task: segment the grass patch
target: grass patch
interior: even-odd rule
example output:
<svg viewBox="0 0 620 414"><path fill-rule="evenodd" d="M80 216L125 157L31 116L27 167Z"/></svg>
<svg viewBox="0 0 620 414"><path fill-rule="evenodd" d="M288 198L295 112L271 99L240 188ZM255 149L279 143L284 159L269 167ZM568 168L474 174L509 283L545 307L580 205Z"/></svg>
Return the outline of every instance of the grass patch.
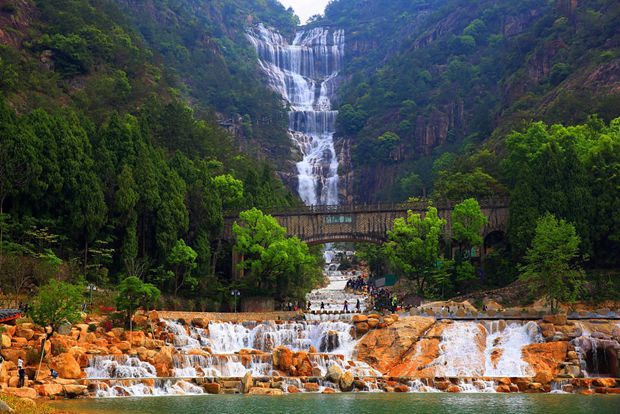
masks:
<svg viewBox="0 0 620 414"><path fill-rule="evenodd" d="M8 395L4 394L0 394L0 401L4 401L6 403L19 414L63 414L63 412L54 409L46 404L42 403L37 403L34 407L30 402L25 400L18 397Z"/></svg>

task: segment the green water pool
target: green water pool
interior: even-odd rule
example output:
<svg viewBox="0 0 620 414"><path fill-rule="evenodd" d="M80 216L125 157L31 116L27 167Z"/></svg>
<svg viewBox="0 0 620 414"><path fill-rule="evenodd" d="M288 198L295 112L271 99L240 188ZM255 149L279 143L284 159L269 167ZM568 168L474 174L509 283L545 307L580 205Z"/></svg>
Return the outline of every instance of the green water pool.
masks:
<svg viewBox="0 0 620 414"><path fill-rule="evenodd" d="M609 414L620 414L620 396L603 395L589 396L566 394L449 394L445 393L405 394L377 394L334 394L330 395L314 394L288 395L277 397L262 396L218 395L134 398L101 399L68 401L55 402L53 406L82 414L118 414L122 413L141 414L203 414L207 413L222 414L266 414L270 413L313 414L336 414L340 413L359 414L397 413L472 414L536 413L553 414L586 413Z"/></svg>

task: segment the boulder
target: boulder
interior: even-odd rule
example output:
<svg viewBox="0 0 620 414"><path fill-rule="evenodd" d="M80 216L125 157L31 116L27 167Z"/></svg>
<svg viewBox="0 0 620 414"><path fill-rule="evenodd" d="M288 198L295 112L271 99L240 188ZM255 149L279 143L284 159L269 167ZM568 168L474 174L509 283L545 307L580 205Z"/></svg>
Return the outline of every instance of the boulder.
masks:
<svg viewBox="0 0 620 414"><path fill-rule="evenodd" d="M74 384L72 385L64 385L63 388L66 397L73 398L87 394L87 386L83 385L80 385Z"/></svg>
<svg viewBox="0 0 620 414"><path fill-rule="evenodd" d="M149 321L149 319L147 315L141 314L135 314L133 318L133 325L139 327L144 327L148 325Z"/></svg>
<svg viewBox="0 0 620 414"><path fill-rule="evenodd" d="M446 389L446 392L451 393L457 393L461 392L461 388L457 385L453 385L455 384L451 385Z"/></svg>
<svg viewBox="0 0 620 414"><path fill-rule="evenodd" d="M340 378L338 382L341 391L345 392L349 392L353 390L354 386L354 381L355 379L353 375L350 371L346 371Z"/></svg>
<svg viewBox="0 0 620 414"><path fill-rule="evenodd" d="M26 327L23 326L25 325L20 325L19 327L18 325L16 332L14 336L22 338L24 338L28 340L32 339L34 335L34 330Z"/></svg>
<svg viewBox="0 0 620 414"><path fill-rule="evenodd" d="M153 310L148 313L148 315L149 319L153 322L159 322L159 316L157 311L155 310Z"/></svg>
<svg viewBox="0 0 620 414"><path fill-rule="evenodd" d="M337 365L333 364L328 367L327 372L324 379L332 382L338 384L343 374L342 369Z"/></svg>
<svg viewBox="0 0 620 414"><path fill-rule="evenodd" d="M369 318L368 317L367 315L357 314L355 315L354 315L352 319L353 323L366 322L367 322Z"/></svg>
<svg viewBox="0 0 620 414"><path fill-rule="evenodd" d="M78 363L73 356L69 353L63 353L51 359L50 367L56 370L60 378L75 379L79 379L82 375L82 371Z"/></svg>
<svg viewBox="0 0 620 414"><path fill-rule="evenodd" d="M328 387L324 389L322 393L325 394L334 394L337 392L333 389Z"/></svg>
<svg viewBox="0 0 620 414"><path fill-rule="evenodd" d="M7 348L11 347L11 337L8 335L3 333L0 337L0 342L1 348Z"/></svg>
<svg viewBox="0 0 620 414"><path fill-rule="evenodd" d="M394 392L401 393L405 393L409 392L409 388L407 385L401 384L394 387Z"/></svg>
<svg viewBox="0 0 620 414"><path fill-rule="evenodd" d="M52 397L61 394L63 391L63 386L59 384L51 383L47 383L49 384L43 384L36 387L35 387L37 391L40 396L48 397Z"/></svg>
<svg viewBox="0 0 620 414"><path fill-rule="evenodd" d="M510 393L511 391L510 386L508 385L500 385L496 387L496 392L501 393Z"/></svg>
<svg viewBox="0 0 620 414"><path fill-rule="evenodd" d="M273 351L272 356L272 361L275 368L290 373L291 369L293 366L293 352L289 349L283 346L280 346Z"/></svg>
<svg viewBox="0 0 620 414"><path fill-rule="evenodd" d="M363 335L367 333L368 332L370 328L368 323L366 322L355 323L355 330L358 337Z"/></svg>
<svg viewBox="0 0 620 414"><path fill-rule="evenodd" d="M209 324L209 320L205 318L194 318L191 320L191 324L199 328L203 329L207 328Z"/></svg>
<svg viewBox="0 0 620 414"><path fill-rule="evenodd" d="M553 315L547 315L543 316L543 321L549 323L556 325L566 325L567 323L567 315L565 314L557 314Z"/></svg>
<svg viewBox="0 0 620 414"><path fill-rule="evenodd" d="M241 391L242 393L247 394L253 386L253 380L252 375L250 371L247 371L242 379L241 384L242 382Z"/></svg>
<svg viewBox="0 0 620 414"><path fill-rule="evenodd" d="M26 398L35 399L37 398L37 392L34 388L26 387L19 388L13 387L8 387L3 390L6 394L7 394L22 398Z"/></svg>
<svg viewBox="0 0 620 414"><path fill-rule="evenodd" d="M165 366L170 370L173 366L173 355L176 351L174 347L167 346L161 348L157 353L153 359L153 364L161 364ZM159 372L158 375L159 377Z"/></svg>
<svg viewBox="0 0 620 414"><path fill-rule="evenodd" d="M527 345L522 350L523 360L530 364L537 376L542 379L554 378L560 372L560 366L565 360L568 349L568 342L549 342Z"/></svg>
<svg viewBox="0 0 620 414"><path fill-rule="evenodd" d="M207 383L203 384L204 390L209 394L219 394L221 389L221 387L219 383L213 382L215 383Z"/></svg>
<svg viewBox="0 0 620 414"><path fill-rule="evenodd" d="M291 394L301 393L298 387L294 385L289 385L287 388L287 392Z"/></svg>
<svg viewBox="0 0 620 414"><path fill-rule="evenodd" d="M283 395L283 391L280 389L270 388L254 387L249 390L249 395L262 395L275 396L279 396Z"/></svg>
<svg viewBox="0 0 620 414"><path fill-rule="evenodd" d="M319 390L319 383L309 382L304 384L304 389L308 392L318 392Z"/></svg>
<svg viewBox="0 0 620 414"><path fill-rule="evenodd" d="M381 329L375 329L368 332L358 343L356 347L357 359L365 362L381 372L384 373L397 364L405 353L411 349L420 336L434 324L435 320L434 318L412 316L401 318L388 327Z"/></svg>

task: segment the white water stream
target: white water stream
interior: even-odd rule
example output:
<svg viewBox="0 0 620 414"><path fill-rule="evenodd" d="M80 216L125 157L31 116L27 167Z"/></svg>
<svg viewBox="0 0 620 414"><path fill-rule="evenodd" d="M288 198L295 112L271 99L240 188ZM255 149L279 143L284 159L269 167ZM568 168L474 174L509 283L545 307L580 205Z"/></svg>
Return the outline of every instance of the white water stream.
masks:
<svg viewBox="0 0 620 414"><path fill-rule="evenodd" d="M291 43L278 33L260 24L248 31L247 36L258 54L260 66L268 78L270 86L279 93L290 108L289 115L289 132L302 158L297 164L298 192L303 201L308 205L324 204L329 205L338 205L338 161L333 141L337 111L332 110L332 101L335 97L339 82L338 76L343 64L344 48L344 31L319 28L298 31Z"/></svg>
<svg viewBox="0 0 620 414"><path fill-rule="evenodd" d="M527 377L535 374L529 364L522 359L522 350L524 346L541 341L538 325L534 322L520 323L509 323L504 326L498 321L492 321L487 326L476 322L455 322L446 327L442 335L442 340L440 344L440 355L437 360L436 371L436 376L453 377Z"/></svg>

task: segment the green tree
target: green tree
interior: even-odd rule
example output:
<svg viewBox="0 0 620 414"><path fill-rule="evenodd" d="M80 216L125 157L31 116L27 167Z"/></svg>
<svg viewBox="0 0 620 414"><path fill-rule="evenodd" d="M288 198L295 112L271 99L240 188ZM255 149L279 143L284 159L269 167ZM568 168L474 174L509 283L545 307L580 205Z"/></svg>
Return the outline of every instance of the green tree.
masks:
<svg viewBox="0 0 620 414"><path fill-rule="evenodd" d="M439 217L436 207L429 206L427 211L423 218L419 213L408 212L407 218L398 218L394 220L393 230L388 231L388 241L385 246L386 253L391 263L399 269L409 278L415 282L420 296L425 294L429 284L433 279L433 275L440 257L440 242L446 220Z"/></svg>
<svg viewBox="0 0 620 414"><path fill-rule="evenodd" d="M168 263L173 267L174 294L176 298L179 291L183 286L188 285L191 289L195 288L198 282L196 278L192 276L192 272L196 267L197 254L191 247L186 245L183 239L177 240L168 257Z"/></svg>
<svg viewBox="0 0 620 414"><path fill-rule="evenodd" d="M255 208L240 213L240 223L234 223L233 230L236 237L235 251L244 257L238 266L248 274L244 277L245 287L254 292L275 296L282 298L293 296L300 298L313 287L318 278L316 273L317 263L315 258L311 255L307 244L295 237L291 238L285 238L286 230L271 216L263 214L260 210Z"/></svg>
<svg viewBox="0 0 620 414"><path fill-rule="evenodd" d="M44 285L40 287L38 292L34 299L30 314L34 322L39 325L45 327L49 326L51 328L50 335L56 331L64 323L74 323L81 320L81 307L84 300L84 286L80 284L72 284L51 279Z"/></svg>
<svg viewBox="0 0 620 414"><path fill-rule="evenodd" d="M561 219L557 219L551 214L547 214L537 221L534 239L524 258L524 263L518 267L521 273L520 278L528 284L532 292L545 298L551 305L552 311L557 311L560 302L574 301L581 290L585 278L584 273L579 264L579 247L581 240L577 234L574 226Z"/></svg>
<svg viewBox="0 0 620 414"><path fill-rule="evenodd" d="M486 216L482 213L479 203L474 198L469 198L458 204L454 208L452 212L452 220L451 227L453 239L459 244L461 250L468 250L473 247L482 245L483 241L482 235L482 231L488 220Z"/></svg>
<svg viewBox="0 0 620 414"><path fill-rule="evenodd" d="M121 281L118 287L118 293L116 299L117 309L126 311L126 320L129 324L133 314L141 305L146 310L158 300L160 296L160 291L153 285L149 283L145 283L136 276L130 276Z"/></svg>
<svg viewBox="0 0 620 414"><path fill-rule="evenodd" d="M235 178L231 174L218 175L212 179L213 184L218 192L224 208L228 209L237 207L243 198L243 182Z"/></svg>

